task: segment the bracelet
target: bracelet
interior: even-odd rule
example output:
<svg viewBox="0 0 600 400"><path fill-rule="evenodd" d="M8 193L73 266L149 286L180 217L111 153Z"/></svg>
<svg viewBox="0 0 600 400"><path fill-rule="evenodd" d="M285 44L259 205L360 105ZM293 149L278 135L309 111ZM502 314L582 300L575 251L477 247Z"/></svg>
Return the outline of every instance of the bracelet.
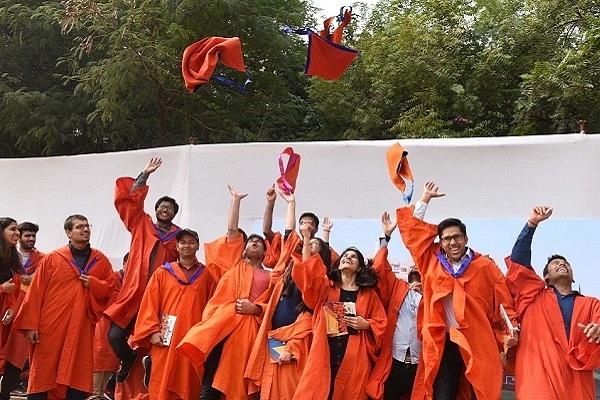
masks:
<svg viewBox="0 0 600 400"><path fill-rule="evenodd" d="M536 227L539 225L534 223L530 220L528 220L528 223L532 225L534 226L532 227Z"/></svg>
<svg viewBox="0 0 600 400"><path fill-rule="evenodd" d="M329 230L325 230L324 228L323 232L325 232L329 233L331 231Z"/></svg>

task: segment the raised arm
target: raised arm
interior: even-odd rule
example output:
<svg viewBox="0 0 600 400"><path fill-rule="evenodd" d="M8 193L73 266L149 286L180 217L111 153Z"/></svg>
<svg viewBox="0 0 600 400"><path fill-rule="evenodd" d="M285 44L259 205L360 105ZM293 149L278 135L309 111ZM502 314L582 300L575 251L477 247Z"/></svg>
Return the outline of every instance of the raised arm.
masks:
<svg viewBox="0 0 600 400"><path fill-rule="evenodd" d="M129 192L132 193L141 186L145 186L148 178L154 172L162 165L162 159L159 157L153 157L146 165L140 174L136 179Z"/></svg>
<svg viewBox="0 0 600 400"><path fill-rule="evenodd" d="M424 185L422 194L420 200L416 203L415 208L413 214L416 218L423 220L429 203L431 199L436 198L443 197L446 195L439 191L439 187L435 183L434 181L427 181Z"/></svg>
<svg viewBox="0 0 600 400"><path fill-rule="evenodd" d="M322 240L326 243L330 243L330 233L332 228L334 224L332 220L328 217L326 216L324 219L322 224L323 230Z"/></svg>
<svg viewBox="0 0 600 400"><path fill-rule="evenodd" d="M513 247L511 254L511 261L520 265L527 267L531 267L531 245L534 232L539 223L547 219L552 215L553 209L547 206L534 206L531 211L527 222L518 237Z"/></svg>
<svg viewBox="0 0 600 400"><path fill-rule="evenodd" d="M229 213L228 220L227 240L232 241L240 235L239 230L239 216L241 200L247 196L247 193L240 193L232 186L228 184L228 188L232 196L232 200Z"/></svg>
<svg viewBox="0 0 600 400"><path fill-rule="evenodd" d="M272 224L274 208L275 203L277 196L275 189L275 183L267 191L266 196L267 202L264 214L263 221L263 233L267 241L271 241L275 234L272 229Z"/></svg>
<svg viewBox="0 0 600 400"><path fill-rule="evenodd" d="M282 190L278 190L279 195L286 201L287 205L286 217L285 226L285 231L288 232L295 230L296 224L295 200L294 194L285 194ZM266 217L266 212L265 215Z"/></svg>

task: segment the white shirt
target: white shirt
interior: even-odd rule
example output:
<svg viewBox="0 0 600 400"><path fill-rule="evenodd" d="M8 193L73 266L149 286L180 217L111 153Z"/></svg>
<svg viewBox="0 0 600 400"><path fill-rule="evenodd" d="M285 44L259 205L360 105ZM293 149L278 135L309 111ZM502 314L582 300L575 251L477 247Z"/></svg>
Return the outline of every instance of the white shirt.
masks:
<svg viewBox="0 0 600 400"><path fill-rule="evenodd" d="M445 316L446 328L448 332L451 326L458 327L459 325L457 321L454 313L453 304L453 294L451 291L447 296L443 298L443 303L445 312ZM413 214L413 216L419 219L423 220L428 204L423 202L419 200L416 202ZM468 257L473 257L473 251L467 247L465 255L457 262L453 262L447 258L455 273L460 269L464 260Z"/></svg>
<svg viewBox="0 0 600 400"><path fill-rule="evenodd" d="M414 364L418 363L419 358L421 351L421 343L417 338L417 328L416 323L417 309L423 295L413 290L409 290L398 312L398 317L392 343L392 354L393 358L404 363L407 349L410 348L411 363Z"/></svg>

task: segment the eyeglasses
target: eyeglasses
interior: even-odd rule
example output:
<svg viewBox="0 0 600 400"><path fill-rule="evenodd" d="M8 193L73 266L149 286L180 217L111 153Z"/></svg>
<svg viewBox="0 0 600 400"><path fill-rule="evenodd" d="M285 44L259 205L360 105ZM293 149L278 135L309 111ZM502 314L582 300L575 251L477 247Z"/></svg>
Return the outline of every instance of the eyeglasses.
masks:
<svg viewBox="0 0 600 400"><path fill-rule="evenodd" d="M73 226L73 228L71 229L76 230L83 231L85 229L90 229L91 231L92 225L90 224L81 224L79 225Z"/></svg>
<svg viewBox="0 0 600 400"><path fill-rule="evenodd" d="M454 234L456 235L442 237L441 236L440 241L445 244L449 244L453 239L455 242L459 242L465 239L465 235L461 234Z"/></svg>
<svg viewBox="0 0 600 400"><path fill-rule="evenodd" d="M174 207L172 206L163 205L159 205L158 208L159 210L168 211L172 211L170 212L174 211Z"/></svg>

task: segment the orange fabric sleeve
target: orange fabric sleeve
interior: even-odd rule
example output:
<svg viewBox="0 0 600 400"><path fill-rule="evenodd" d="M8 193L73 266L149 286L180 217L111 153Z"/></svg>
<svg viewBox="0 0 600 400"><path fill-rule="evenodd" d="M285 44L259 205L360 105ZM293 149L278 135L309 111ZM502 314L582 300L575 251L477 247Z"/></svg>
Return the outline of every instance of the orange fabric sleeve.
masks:
<svg viewBox="0 0 600 400"><path fill-rule="evenodd" d="M435 248L434 240L437 235L437 225L427 223L413 216L414 206L398 208L396 212L398 227L404 244L411 254L415 263L418 267L422 276L426 275L430 266L429 260L432 255Z"/></svg>
<svg viewBox="0 0 600 400"><path fill-rule="evenodd" d="M138 188L132 193L129 192L136 179L129 177L122 177L117 179L115 187L114 204L117 211L127 230L130 232L139 224L142 219L147 218L147 215L144 210L144 202L148 192L149 188L147 185L142 186Z"/></svg>
<svg viewBox="0 0 600 400"><path fill-rule="evenodd" d="M329 281L326 275L326 268L319 254L314 254L306 261L294 267L292 271L292 278L298 287L302 294L304 303L310 308L314 310L322 305L324 295L329 285Z"/></svg>

